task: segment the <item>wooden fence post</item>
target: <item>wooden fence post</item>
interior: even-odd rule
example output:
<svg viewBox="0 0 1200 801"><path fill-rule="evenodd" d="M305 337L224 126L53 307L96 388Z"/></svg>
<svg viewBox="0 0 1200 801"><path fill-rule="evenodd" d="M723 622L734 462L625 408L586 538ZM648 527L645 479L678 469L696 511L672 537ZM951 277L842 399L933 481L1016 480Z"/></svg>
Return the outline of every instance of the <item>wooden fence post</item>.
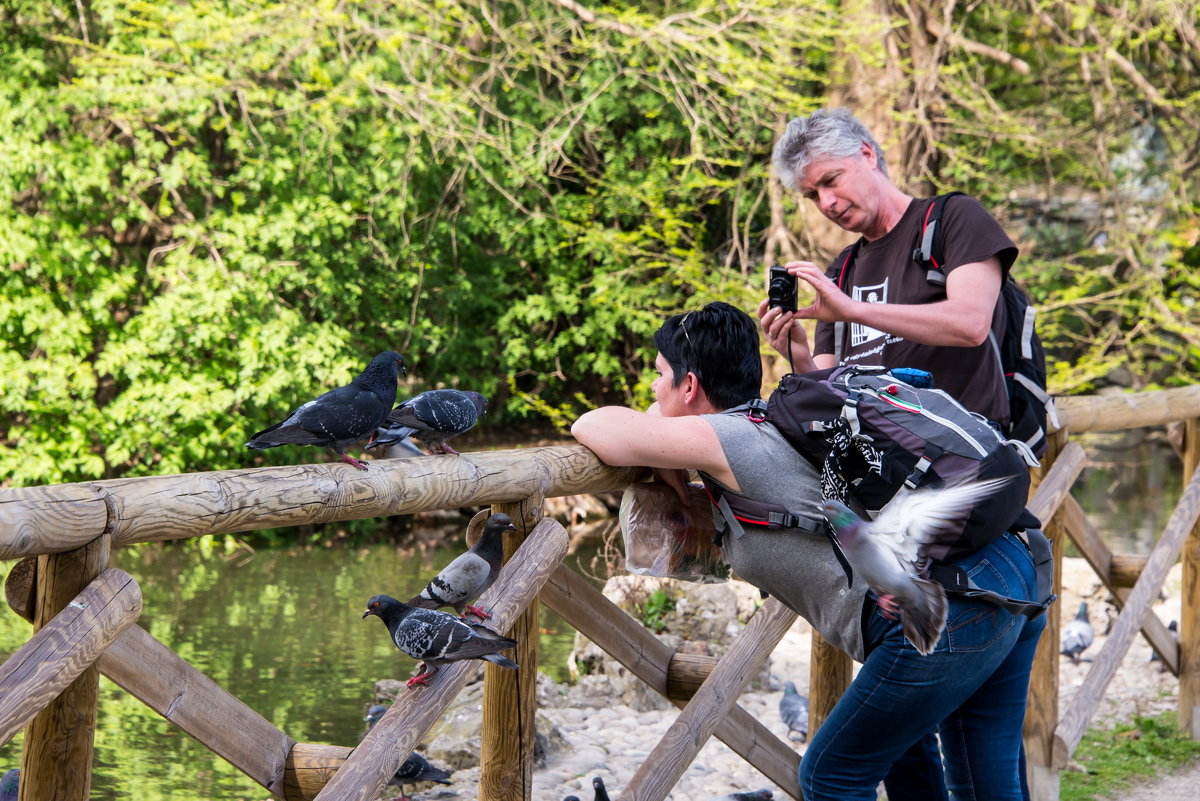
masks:
<svg viewBox="0 0 1200 801"><path fill-rule="evenodd" d="M1024 733L1028 780L1032 801L1057 801L1059 797L1059 774L1052 764L1054 736L1058 721L1059 685L1059 634L1061 622L1061 603L1055 602L1046 611L1046 626L1037 647L1031 673ZM1054 590L1061 595L1064 545L1067 535L1063 526L1052 519L1043 521L1044 532L1051 541L1054 559ZM1047 451L1042 458L1041 467L1033 471L1033 483L1030 490L1031 496L1053 466L1068 441L1067 430L1059 430L1049 435Z"/></svg>
<svg viewBox="0 0 1200 801"><path fill-rule="evenodd" d="M482 801L531 801L537 688L537 654L540 617L540 603L536 595L505 634L517 640L514 657L520 667L518 671L506 670L490 663L485 665L479 797ZM504 562L508 561L543 517L543 498L537 496L515 503L494 505L491 512L508 514L517 528L517 532L506 532L504 539Z"/></svg>
<svg viewBox="0 0 1200 801"><path fill-rule="evenodd" d="M1179 718L1181 727L1194 739L1200 739L1200 521L1192 529L1183 550L1182 603L1179 636L1180 697ZM1185 422L1183 444L1183 478L1185 485L1200 464L1200 418L1194 418Z"/></svg>
<svg viewBox="0 0 1200 801"><path fill-rule="evenodd" d="M810 706L809 715L809 741L848 688L852 678L852 660L848 654L825 641L814 629L811 636L810 674L809 689Z"/></svg>
<svg viewBox="0 0 1200 801"><path fill-rule="evenodd" d="M52 798L61 801L86 801L90 795L98 689L99 667L92 663L54 700L30 721L25 731L19 799L23 801ZM110 536L105 534L82 547L72 551L38 557L35 581L33 619L35 633L46 625L108 566L110 551Z"/></svg>

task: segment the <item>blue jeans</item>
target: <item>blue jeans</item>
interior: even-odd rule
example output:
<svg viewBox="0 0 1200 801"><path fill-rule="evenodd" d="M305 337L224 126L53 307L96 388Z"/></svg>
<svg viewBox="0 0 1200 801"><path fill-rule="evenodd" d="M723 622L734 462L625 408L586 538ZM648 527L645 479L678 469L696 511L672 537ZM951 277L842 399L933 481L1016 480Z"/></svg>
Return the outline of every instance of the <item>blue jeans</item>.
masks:
<svg viewBox="0 0 1200 801"><path fill-rule="evenodd" d="M867 656L857 677L813 738L800 765L799 778L806 801L868 801L876 798L876 787L909 747L936 729L940 735L947 787L953 798L968 801L1022 801L1021 740L1030 671L1037 642L1046 622L1044 615L1032 620L989 603L950 596L947 626L933 653L922 657L904 638L898 622L889 620L875 607L864 626ZM1014 598L1034 600L1037 593L1033 561L1022 541L1008 534L958 561L976 585Z"/></svg>

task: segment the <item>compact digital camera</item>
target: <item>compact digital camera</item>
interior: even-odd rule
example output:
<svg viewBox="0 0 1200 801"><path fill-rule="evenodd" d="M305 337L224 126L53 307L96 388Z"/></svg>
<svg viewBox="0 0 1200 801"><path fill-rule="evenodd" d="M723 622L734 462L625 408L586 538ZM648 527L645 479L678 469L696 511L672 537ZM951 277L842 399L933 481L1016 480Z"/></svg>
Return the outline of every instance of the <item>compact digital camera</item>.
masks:
<svg viewBox="0 0 1200 801"><path fill-rule="evenodd" d="M797 278L787 272L786 268L779 265L774 265L769 268L768 299L770 308L779 308L784 311L795 312L797 308Z"/></svg>

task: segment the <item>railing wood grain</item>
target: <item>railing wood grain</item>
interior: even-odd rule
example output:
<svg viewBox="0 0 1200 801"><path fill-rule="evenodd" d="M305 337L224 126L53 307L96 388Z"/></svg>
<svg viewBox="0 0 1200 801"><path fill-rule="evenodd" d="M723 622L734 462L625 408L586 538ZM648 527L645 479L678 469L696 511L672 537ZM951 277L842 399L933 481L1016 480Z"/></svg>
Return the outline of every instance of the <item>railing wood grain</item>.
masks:
<svg viewBox="0 0 1200 801"><path fill-rule="evenodd" d="M763 664L797 618L796 614L774 598L770 598L755 614L735 641L638 769L620 794L622 801L662 801L694 760L719 723L736 703L744 686Z"/></svg>
<svg viewBox="0 0 1200 801"><path fill-rule="evenodd" d="M41 710L97 659L122 632L134 623L140 614L142 601L141 592L133 578L122 571L111 568L104 571L81 592L55 617L0 666L0 686L5 690L0 696L0 745L5 744Z"/></svg>
<svg viewBox="0 0 1200 801"><path fill-rule="evenodd" d="M1178 558L1184 544L1200 515L1200 467L1192 475L1185 491L1168 521L1161 538L1152 551L1144 571L1127 598L1124 610L1117 620L1105 644L1067 711L1063 715L1056 730L1054 750L1055 767L1063 769L1083 736L1107 687L1156 597L1170 567Z"/></svg>
<svg viewBox="0 0 1200 801"><path fill-rule="evenodd" d="M559 566L543 589L542 599L545 604L659 694L670 698L670 666L673 655L671 649L576 573L565 566ZM735 705L716 723L715 735L791 796L800 799L798 777L799 755L755 718L739 706ZM676 706L683 707L684 701L671 699Z"/></svg>
<svg viewBox="0 0 1200 801"><path fill-rule="evenodd" d="M341 462L124 479L0 490L0 560L73 550L103 533L111 533L114 547L132 543L177 540L207 535L518 501L534 496L547 497L622 489L644 470L606 466L583 446L574 445L370 461L366 472Z"/></svg>
<svg viewBox="0 0 1200 801"><path fill-rule="evenodd" d="M371 801L394 774L422 737L436 721L478 669L475 659L452 663L440 669L427 686L402 692L388 713L368 733L316 798L320 801ZM478 603L488 608L493 616L490 622L497 630L508 630L536 595L548 576L558 567L567 550L568 540L565 530L554 520L547 518L534 529L516 555L504 568L495 585L482 596ZM407 659L398 653L397 659Z"/></svg>

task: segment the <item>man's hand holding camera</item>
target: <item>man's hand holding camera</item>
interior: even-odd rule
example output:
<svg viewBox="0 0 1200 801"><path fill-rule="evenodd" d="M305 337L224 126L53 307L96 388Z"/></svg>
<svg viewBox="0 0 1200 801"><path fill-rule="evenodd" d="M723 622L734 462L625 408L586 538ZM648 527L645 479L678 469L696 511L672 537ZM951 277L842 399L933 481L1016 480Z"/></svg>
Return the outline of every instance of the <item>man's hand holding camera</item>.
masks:
<svg viewBox="0 0 1200 801"><path fill-rule="evenodd" d="M801 320L812 319L834 322L849 319L850 307L854 302L840 290L834 282L827 277L818 265L807 261L793 261L781 267L777 265L770 268L768 275L768 297L760 303L757 311L764 334L771 347L791 360L794 370L802 372L819 368L813 362L805 330ZM798 278L809 284L813 291L812 301L807 305L800 307L797 301ZM791 279L790 289L786 277Z"/></svg>

